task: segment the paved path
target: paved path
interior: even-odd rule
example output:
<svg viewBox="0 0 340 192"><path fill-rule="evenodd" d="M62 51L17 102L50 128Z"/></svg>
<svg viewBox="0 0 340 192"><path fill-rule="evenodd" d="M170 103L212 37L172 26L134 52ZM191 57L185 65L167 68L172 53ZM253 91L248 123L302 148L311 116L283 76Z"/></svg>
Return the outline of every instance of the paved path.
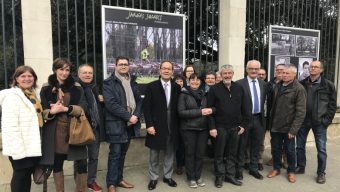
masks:
<svg viewBox="0 0 340 192"><path fill-rule="evenodd" d="M316 174L316 150L313 142L309 142L307 152L308 164L305 175L297 175L297 182L293 184L287 181L285 170L281 170L281 175L270 179L266 177L262 180L255 179L246 172L244 174L243 186L239 187L228 183L224 183L223 187L219 189L214 187L213 164L212 160L208 159L205 161L205 165L202 177L205 181L207 185L196 189L190 189L187 185L186 180L184 175L178 175L174 174L174 180L178 182L178 187L174 188L169 187L160 180L154 192L201 192L222 191L245 192L317 192L321 191L326 192L336 192L340 191L340 138L328 141L328 160L326 180L327 179L326 184L318 184L315 182ZM118 188L118 192L147 192L148 176L148 167L144 165L145 166L127 167L125 169L125 179L135 185L134 189L127 190L129 189ZM67 175L65 179L66 192L74 191L74 184L72 175ZM98 178L97 180L100 185L105 186L106 171L98 171ZM9 184L4 184L0 186L0 192L10 192ZM32 184L32 192L38 192L42 191L42 186ZM49 191L55 191L52 177L48 182ZM265 165L264 169L261 173L265 176L270 171L271 167ZM269 148L266 148L264 155L265 162L269 157Z"/></svg>

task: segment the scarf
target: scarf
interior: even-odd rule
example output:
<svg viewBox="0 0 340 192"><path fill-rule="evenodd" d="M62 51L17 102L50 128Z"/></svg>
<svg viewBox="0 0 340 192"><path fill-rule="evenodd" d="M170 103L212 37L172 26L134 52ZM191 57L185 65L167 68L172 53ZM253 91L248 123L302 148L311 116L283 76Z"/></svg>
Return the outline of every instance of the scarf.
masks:
<svg viewBox="0 0 340 192"><path fill-rule="evenodd" d="M201 90L200 89L194 90L189 87L188 88L188 92L191 93L189 94L193 96L198 106L201 107L201 102L204 95L204 92Z"/></svg>
<svg viewBox="0 0 340 192"><path fill-rule="evenodd" d="M115 70L115 75L122 83L122 85L125 91L126 97L126 99L128 110L131 114L133 113L136 107L136 105L134 95L131 86L129 75L127 73L127 76L123 76L116 71Z"/></svg>
<svg viewBox="0 0 340 192"><path fill-rule="evenodd" d="M38 118L39 123L39 127L42 127L43 125L42 107L41 103L37 97L35 92L33 90L27 90L29 89L24 90L24 92L25 95L30 101L34 106L35 107Z"/></svg>
<svg viewBox="0 0 340 192"><path fill-rule="evenodd" d="M98 104L93 91L94 84L86 84L79 80L79 82L83 88L85 97L88 104L87 109L91 119L91 124L94 129L100 125L100 119L99 115Z"/></svg>

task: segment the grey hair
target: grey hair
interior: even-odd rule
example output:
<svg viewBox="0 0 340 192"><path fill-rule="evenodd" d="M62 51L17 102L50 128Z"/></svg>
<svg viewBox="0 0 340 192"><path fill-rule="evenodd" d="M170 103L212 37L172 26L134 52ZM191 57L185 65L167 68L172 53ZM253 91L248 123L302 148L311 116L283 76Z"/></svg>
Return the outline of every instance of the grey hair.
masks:
<svg viewBox="0 0 340 192"><path fill-rule="evenodd" d="M259 67L260 69L261 67L261 63L257 60L249 60L246 65L247 70L249 66L252 62L256 63Z"/></svg>
<svg viewBox="0 0 340 192"><path fill-rule="evenodd" d="M285 66L287 64L284 63L280 63L275 65L275 70L278 66L282 66L280 65Z"/></svg>
<svg viewBox="0 0 340 192"><path fill-rule="evenodd" d="M233 66L229 64L226 64L221 66L219 71L220 73L224 70L229 70L227 69L234 71L233 68Z"/></svg>
<svg viewBox="0 0 340 192"><path fill-rule="evenodd" d="M290 70L294 73L297 74L297 67L295 65L291 64L287 64L286 63L285 68Z"/></svg>

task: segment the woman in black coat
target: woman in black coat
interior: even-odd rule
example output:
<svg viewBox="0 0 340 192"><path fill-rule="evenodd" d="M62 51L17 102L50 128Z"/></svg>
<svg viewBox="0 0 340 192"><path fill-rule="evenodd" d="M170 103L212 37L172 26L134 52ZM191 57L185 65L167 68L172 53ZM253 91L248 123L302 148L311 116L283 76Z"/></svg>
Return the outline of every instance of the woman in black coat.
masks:
<svg viewBox="0 0 340 192"><path fill-rule="evenodd" d="M76 172L76 191L86 191L87 167L87 151L86 146L76 146L68 144L70 126L69 126L71 117L76 117L80 116L82 110L86 110L86 103L83 90L78 82L77 84L71 75L70 76L71 63L67 58L56 58L53 63L53 74L49 76L48 83L43 85L40 94L43 110L43 116L46 121L45 125L42 130L42 158L39 164L53 166L53 174L56 191L64 191L64 181L63 168L64 160L77 161L78 166Z"/></svg>
<svg viewBox="0 0 340 192"><path fill-rule="evenodd" d="M208 135L208 131L207 116L213 113L212 108L206 108L206 101L205 92L199 88L201 84L201 80L198 77L196 73L190 75L189 80L189 87L183 88L178 100L178 112L180 119L180 127L185 147L185 163L187 178L189 183L189 187L194 188L201 186L205 186L205 184L201 178L201 174L203 165L203 157L205 153L205 148L207 143Z"/></svg>

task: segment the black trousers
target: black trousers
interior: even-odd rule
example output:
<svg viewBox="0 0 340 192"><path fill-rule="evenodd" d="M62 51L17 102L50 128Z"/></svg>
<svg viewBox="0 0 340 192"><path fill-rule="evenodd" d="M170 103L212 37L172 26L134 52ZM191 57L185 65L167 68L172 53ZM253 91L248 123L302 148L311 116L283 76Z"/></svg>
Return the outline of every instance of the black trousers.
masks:
<svg viewBox="0 0 340 192"><path fill-rule="evenodd" d="M263 125L261 115L253 115L251 120L247 129L240 137L239 144L238 143L237 162L237 170L238 172L242 172L244 168L245 159L247 143L248 143L249 147L250 155L249 160L250 158L249 170L252 171L258 171L258 161L260 158L260 151L264 135L265 135L265 129Z"/></svg>
<svg viewBox="0 0 340 192"><path fill-rule="evenodd" d="M236 128L217 128L217 134L215 146L215 160L214 158L215 176L218 177L224 177L222 176L230 177L234 177L236 172L235 164L236 164L237 151L237 147L239 138L238 131L238 127L234 127ZM225 158L225 163L224 161Z"/></svg>
<svg viewBox="0 0 340 192"><path fill-rule="evenodd" d="M13 170L13 175L11 181L11 191L14 192L30 192L31 190L31 177L33 173L34 169L34 167L28 167L30 168L26 168L15 170Z"/></svg>
<svg viewBox="0 0 340 192"><path fill-rule="evenodd" d="M190 180L195 180L195 181L201 178L201 176L203 165L203 160L205 153L206 145L208 137L208 131L206 130L202 131L188 130L183 130L181 131L185 148L185 164L187 179Z"/></svg>

